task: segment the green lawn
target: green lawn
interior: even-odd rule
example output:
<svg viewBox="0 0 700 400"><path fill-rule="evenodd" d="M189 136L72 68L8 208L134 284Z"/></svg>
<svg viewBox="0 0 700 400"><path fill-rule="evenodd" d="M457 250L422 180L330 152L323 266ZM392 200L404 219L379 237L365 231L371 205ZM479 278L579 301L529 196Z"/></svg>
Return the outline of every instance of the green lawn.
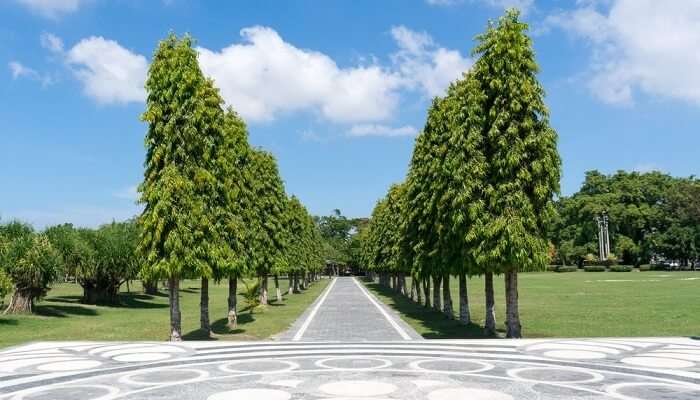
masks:
<svg viewBox="0 0 700 400"><path fill-rule="evenodd" d="M537 273L524 273L519 275L519 287L521 319L524 337L595 337L618 336L700 336L700 272L652 272L615 273L611 272ZM382 300L400 313L407 322L426 338L461 338L480 337L484 319L483 279L475 277L469 280L468 286L471 312L475 326L464 327L440 314L417 305L376 284L369 283L368 287ZM505 311L503 279L498 276L495 280L497 324L502 333ZM458 281L453 277L451 284L455 313L458 313Z"/></svg>
<svg viewBox="0 0 700 400"><path fill-rule="evenodd" d="M35 315L0 315L0 348L31 341L60 340L167 340L169 324L168 299L165 291L156 296L142 294L140 283L131 284L131 293L126 293L126 284L122 288L123 305L119 307L90 306L79 303L81 288L74 284L56 284L44 300L38 303ZM252 315L246 309L242 298L239 294L239 327L234 331L229 331L226 327L228 285L225 281L218 285L210 283L210 315L215 340L248 340L265 339L287 329L317 297L330 281L323 279L311 285L309 289L300 294L285 295L282 303L275 302L274 282L270 279L271 304L261 311L256 310ZM181 302L183 335L185 339L202 339L199 329L199 280L188 280L181 283ZM280 286L285 294L288 287L288 281L280 279ZM239 282L239 292L243 290L243 285Z"/></svg>

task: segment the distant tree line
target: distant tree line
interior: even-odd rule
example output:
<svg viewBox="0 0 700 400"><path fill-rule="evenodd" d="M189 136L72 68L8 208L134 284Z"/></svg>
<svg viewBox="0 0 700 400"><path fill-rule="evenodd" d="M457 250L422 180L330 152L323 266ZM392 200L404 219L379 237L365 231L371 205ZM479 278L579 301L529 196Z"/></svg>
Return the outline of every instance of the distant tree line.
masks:
<svg viewBox="0 0 700 400"><path fill-rule="evenodd" d="M580 190L571 196L559 198L555 203L558 213L556 221L549 227L553 245L552 262L557 264L581 266L585 263L594 263L599 258L597 217L607 212L609 223L609 233L612 253L609 262L621 262L627 265L637 266L654 262L675 262L680 267L693 265L700 256L700 181L694 177L678 178L659 172L644 173L619 171L608 176L596 171L589 171Z"/></svg>

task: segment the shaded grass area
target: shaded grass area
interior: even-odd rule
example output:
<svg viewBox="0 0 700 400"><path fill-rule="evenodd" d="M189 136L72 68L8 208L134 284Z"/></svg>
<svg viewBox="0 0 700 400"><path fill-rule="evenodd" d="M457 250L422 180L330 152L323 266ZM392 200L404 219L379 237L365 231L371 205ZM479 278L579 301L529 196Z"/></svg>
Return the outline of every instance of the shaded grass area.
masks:
<svg viewBox="0 0 700 400"><path fill-rule="evenodd" d="M99 341L122 340L168 340L169 317L167 292L161 289L161 293L152 296L143 294L140 283L132 282L130 292L126 292L126 285L122 285L121 306L97 306L80 304L82 290L79 285L67 283L55 285L44 300L36 304L34 315L0 315L0 348L31 341L62 340L94 340ZM239 313L238 326L234 331L226 328L228 285L226 281L216 284L210 281L209 290L210 302L209 306L213 335L210 339L199 330L199 306L200 284L199 280L188 280L181 282L181 306L183 337L187 340L209 339L220 340L259 340L268 338L287 329L318 296L330 281L322 279L300 294L286 295L289 286L287 279L280 279L280 286L284 294L282 303L276 301L273 280L269 279L270 305L262 309L248 310L240 293L243 289L243 284L239 282L238 309Z"/></svg>
<svg viewBox="0 0 700 400"><path fill-rule="evenodd" d="M700 272L667 272L651 271L646 272L612 273L594 273L577 272L564 274L548 272L538 273L523 273L519 275L520 312L524 337L570 337L659 336L700 336ZM470 309L474 325L463 326L439 313L422 307L388 289L372 283L367 284L368 288L383 301L398 312L404 320L426 338L480 338L485 316L483 278L472 277L468 283ZM497 327L500 332L504 331L505 302L503 279L498 276L495 281ZM453 277L450 285L456 314L458 314L458 281Z"/></svg>

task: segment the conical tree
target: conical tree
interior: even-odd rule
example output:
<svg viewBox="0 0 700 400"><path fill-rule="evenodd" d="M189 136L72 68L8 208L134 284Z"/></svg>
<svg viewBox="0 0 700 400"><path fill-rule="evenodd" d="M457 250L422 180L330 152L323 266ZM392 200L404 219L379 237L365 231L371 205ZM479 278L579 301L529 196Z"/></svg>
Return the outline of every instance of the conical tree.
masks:
<svg viewBox="0 0 700 400"><path fill-rule="evenodd" d="M149 124L145 140L147 150L146 154L144 180L139 189L144 210L139 220L143 228L138 249L146 263L141 275L146 279L155 277L168 279L170 310L170 340L181 341L181 319L179 301L179 280L184 277L212 277L213 266L222 264L221 255L228 253L215 219L218 205L217 190L220 184L214 165L216 151L221 142L222 100L200 70L191 37L178 38L172 34L159 44L150 67L145 87L148 95L143 120Z"/></svg>
<svg viewBox="0 0 700 400"><path fill-rule="evenodd" d="M483 209L479 209L480 215L472 233L476 246L474 252L476 264L505 274L507 337L522 337L518 308L517 272L521 271L542 270L546 265L548 245L545 226L554 213L552 198L559 191L560 159L557 149L557 134L549 125L548 110L544 102L544 90L536 77L538 70L531 39L527 35L527 24L520 22L518 10L509 10L496 24L490 23L486 32L478 37L479 43L474 52L479 58L473 68L473 74L483 97L482 112L483 120L483 156L488 163L483 189Z"/></svg>
<svg viewBox="0 0 700 400"><path fill-rule="evenodd" d="M267 304L268 294L267 281L270 274L279 271L286 270L287 262L285 253L288 246L285 224L285 210L287 198L285 193L284 186L279 174L275 158L270 153L260 150L252 150L249 166L250 170L246 173L250 190L255 200L252 205L254 214L249 225L249 233L246 240L251 250L249 260L251 269L260 280L260 304Z"/></svg>
<svg viewBox="0 0 700 400"><path fill-rule="evenodd" d="M253 178L250 174L251 149L248 143L246 126L242 119L230 108L225 113L223 123L223 144L217 153L218 166L221 177L219 190L221 194L220 198L222 202L217 219L223 238L230 247L231 252L223 264L215 272L214 278L218 281L228 279L227 320L228 329L234 329L237 325L237 295L238 279L246 276L249 272L248 266L251 255L245 240L248 234L248 226L255 217L253 205L255 200L251 188Z"/></svg>

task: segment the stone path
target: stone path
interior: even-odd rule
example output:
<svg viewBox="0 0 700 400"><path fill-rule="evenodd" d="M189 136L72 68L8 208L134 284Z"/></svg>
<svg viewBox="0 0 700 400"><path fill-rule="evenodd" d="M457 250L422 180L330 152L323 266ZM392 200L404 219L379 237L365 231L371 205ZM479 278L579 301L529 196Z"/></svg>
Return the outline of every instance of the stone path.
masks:
<svg viewBox="0 0 700 400"><path fill-rule="evenodd" d="M300 341L367 341L422 340L421 336L412 328L404 322L391 310L373 296L355 277L338 277L331 282L325 291L307 311L295 322L289 330L277 338L281 340Z"/></svg>

